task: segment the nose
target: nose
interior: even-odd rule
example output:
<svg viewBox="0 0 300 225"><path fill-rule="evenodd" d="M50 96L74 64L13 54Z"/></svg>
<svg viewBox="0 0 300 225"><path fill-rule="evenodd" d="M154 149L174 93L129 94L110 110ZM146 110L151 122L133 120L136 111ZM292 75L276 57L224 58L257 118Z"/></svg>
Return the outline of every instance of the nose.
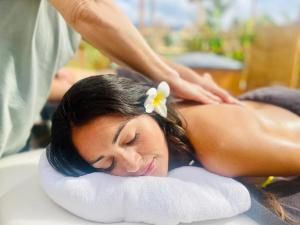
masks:
<svg viewBox="0 0 300 225"><path fill-rule="evenodd" d="M142 162L142 158L140 154L138 153L133 149L121 149L117 152L117 156L116 157L120 159L118 161L117 159L117 164L127 171L126 172L132 173L136 172L141 168Z"/></svg>

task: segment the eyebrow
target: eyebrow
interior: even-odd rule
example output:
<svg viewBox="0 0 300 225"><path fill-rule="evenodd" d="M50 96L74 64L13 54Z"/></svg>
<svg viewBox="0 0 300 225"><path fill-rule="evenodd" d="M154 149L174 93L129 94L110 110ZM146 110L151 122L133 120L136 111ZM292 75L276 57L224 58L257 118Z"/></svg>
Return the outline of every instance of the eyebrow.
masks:
<svg viewBox="0 0 300 225"><path fill-rule="evenodd" d="M129 121L127 121L125 122L118 127L117 131L116 131L112 141L112 144L115 144L121 132ZM89 162L89 163L93 165L94 164L99 161L101 160L106 156L99 156L98 158L94 160Z"/></svg>
<svg viewBox="0 0 300 225"><path fill-rule="evenodd" d="M127 120L126 122L125 122L119 126L113 138L112 143L113 144L115 144L121 132L124 128L128 122Z"/></svg>

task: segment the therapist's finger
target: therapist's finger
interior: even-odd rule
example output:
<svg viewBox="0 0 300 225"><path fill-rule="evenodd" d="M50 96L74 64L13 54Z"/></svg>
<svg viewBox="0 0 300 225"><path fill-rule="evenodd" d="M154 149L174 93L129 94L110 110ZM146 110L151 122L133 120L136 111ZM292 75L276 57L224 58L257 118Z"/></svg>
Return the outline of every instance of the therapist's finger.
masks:
<svg viewBox="0 0 300 225"><path fill-rule="evenodd" d="M210 97L209 93L202 88L188 82L183 82L186 84L178 86L173 89L175 94L179 97L184 99L191 100L199 102L206 104L215 104L219 103L218 101L213 98Z"/></svg>
<svg viewBox="0 0 300 225"><path fill-rule="evenodd" d="M220 103L220 102L219 98L215 96L200 85L193 82L189 82L179 77L176 79L172 79L168 81L169 84L174 94L179 97L184 99L191 100L199 102L206 104L215 104Z"/></svg>
<svg viewBox="0 0 300 225"><path fill-rule="evenodd" d="M191 100L197 101L205 104L220 104L220 101L216 100L210 96L208 92L202 91L204 92L199 92L196 94L194 96Z"/></svg>
<svg viewBox="0 0 300 225"><path fill-rule="evenodd" d="M211 99L220 103L224 101L217 95L213 92L211 91L205 90L207 89L202 88L201 92L200 90L201 94L202 94L206 96Z"/></svg>
<svg viewBox="0 0 300 225"><path fill-rule="evenodd" d="M197 86L196 85L193 95L194 95L191 100L197 101L201 102L205 104L218 104L222 102L222 100L217 96L208 91L201 87Z"/></svg>
<svg viewBox="0 0 300 225"><path fill-rule="evenodd" d="M217 96L223 101L227 103L232 103L233 99L231 95L228 92L216 85L206 85L205 88L212 93Z"/></svg>

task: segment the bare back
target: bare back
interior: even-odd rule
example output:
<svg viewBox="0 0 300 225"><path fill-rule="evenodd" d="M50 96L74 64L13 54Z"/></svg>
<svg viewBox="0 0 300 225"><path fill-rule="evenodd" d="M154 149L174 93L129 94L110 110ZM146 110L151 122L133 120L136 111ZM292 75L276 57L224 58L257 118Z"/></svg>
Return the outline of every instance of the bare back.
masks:
<svg viewBox="0 0 300 225"><path fill-rule="evenodd" d="M291 175L300 174L300 117L289 111L279 107L263 103L244 101L243 106L223 104L219 105L204 105L180 104L177 108L186 122L187 135L195 148L198 158L209 170L223 175L234 176L253 176L276 175Z"/></svg>

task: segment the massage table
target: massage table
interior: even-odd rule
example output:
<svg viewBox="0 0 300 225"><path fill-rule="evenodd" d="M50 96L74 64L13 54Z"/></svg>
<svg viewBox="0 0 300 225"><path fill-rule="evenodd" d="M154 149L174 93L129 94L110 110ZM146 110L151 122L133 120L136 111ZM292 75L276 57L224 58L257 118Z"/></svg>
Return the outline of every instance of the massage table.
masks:
<svg viewBox="0 0 300 225"><path fill-rule="evenodd" d="M24 153L22 153L0 159L0 225L80 225L89 225L102 224L84 220L70 213L54 203L46 194L42 189L39 183L37 167L42 150L34 150ZM232 218L192 223L194 225L260 225L245 214L241 214ZM116 223L119 225L141 225L144 223Z"/></svg>

